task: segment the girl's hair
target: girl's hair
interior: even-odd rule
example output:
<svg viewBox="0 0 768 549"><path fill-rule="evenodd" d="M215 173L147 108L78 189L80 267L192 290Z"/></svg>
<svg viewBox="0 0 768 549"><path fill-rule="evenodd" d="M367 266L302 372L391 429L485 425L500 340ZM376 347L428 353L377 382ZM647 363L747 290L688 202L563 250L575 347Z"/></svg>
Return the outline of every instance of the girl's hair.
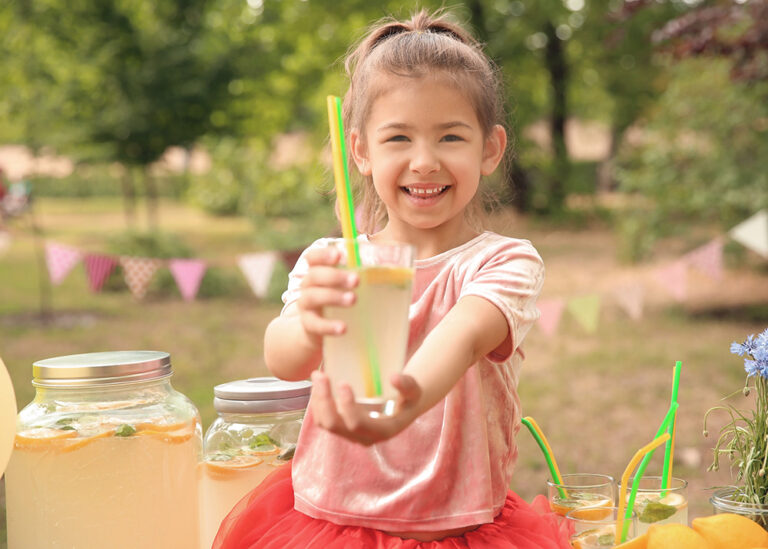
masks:
<svg viewBox="0 0 768 549"><path fill-rule="evenodd" d="M377 77L382 74L419 78L437 73L450 79L461 92L467 95L474 108L484 134L488 135L496 124L504 125L504 114L501 83L496 66L483 52L480 45L471 34L444 12L429 13L422 9L405 22L387 18L377 23L349 53L344 66L351 83L343 101L343 120L346 131L355 130L364 136L364 126L376 98L385 91ZM361 215L361 232L372 232L386 220L386 211L373 186L372 179L369 175L359 184L358 205ZM482 216L482 200L473 200L467 211L468 222L477 227Z"/></svg>

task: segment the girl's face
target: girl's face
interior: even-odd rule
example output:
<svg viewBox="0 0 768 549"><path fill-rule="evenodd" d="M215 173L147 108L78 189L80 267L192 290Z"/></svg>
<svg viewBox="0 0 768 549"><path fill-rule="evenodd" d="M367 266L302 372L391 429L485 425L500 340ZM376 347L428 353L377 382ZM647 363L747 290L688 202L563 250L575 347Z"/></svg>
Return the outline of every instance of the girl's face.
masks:
<svg viewBox="0 0 768 549"><path fill-rule="evenodd" d="M353 157L361 173L372 177L376 191L386 207L389 220L388 228L402 231L435 229L458 230L465 228L464 210L476 194L481 176L492 173L500 161L506 145L506 135L501 125L495 128L485 137L472 104L444 75L431 75L419 78L392 76L381 77L378 86L383 92L374 101L362 134L351 132L351 146Z"/></svg>

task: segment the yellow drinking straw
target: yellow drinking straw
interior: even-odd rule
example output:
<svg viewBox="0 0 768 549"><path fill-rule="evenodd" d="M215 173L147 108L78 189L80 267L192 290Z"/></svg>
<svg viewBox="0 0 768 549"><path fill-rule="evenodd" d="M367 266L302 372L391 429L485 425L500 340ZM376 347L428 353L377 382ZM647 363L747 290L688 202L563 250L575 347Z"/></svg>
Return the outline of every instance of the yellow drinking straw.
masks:
<svg viewBox="0 0 768 549"><path fill-rule="evenodd" d="M558 485L558 490L562 498L567 498L567 493L562 486L563 483L561 474L548 441L535 420L532 417L528 416L521 420L522 424L526 426L536 441L543 453L552 477L554 483Z"/></svg>
<svg viewBox="0 0 768 549"><path fill-rule="evenodd" d="M333 161L335 186L340 213L342 232L347 250L347 264L349 268L361 267L361 262L354 216L354 208L346 154L340 98L335 96L327 96L327 105ZM364 372L367 397L382 396L381 377L377 353L368 327L365 327L368 368L363 368Z"/></svg>
<svg viewBox="0 0 768 549"><path fill-rule="evenodd" d="M669 433L664 433L637 451L626 468L621 478L621 486L620 490L615 535L615 545L625 542L626 534L625 520L624 518L626 501L626 489L631 473L644 456L668 440L670 437Z"/></svg>

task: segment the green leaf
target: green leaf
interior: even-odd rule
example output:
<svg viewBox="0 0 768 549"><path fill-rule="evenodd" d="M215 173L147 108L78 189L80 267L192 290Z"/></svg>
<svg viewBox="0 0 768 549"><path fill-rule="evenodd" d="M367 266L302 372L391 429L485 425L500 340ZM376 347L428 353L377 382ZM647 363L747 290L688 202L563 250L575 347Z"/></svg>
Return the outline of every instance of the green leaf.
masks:
<svg viewBox="0 0 768 549"><path fill-rule="evenodd" d="M137 431L134 427L128 424L122 424L116 429L115 436L124 437L128 437L133 435Z"/></svg>

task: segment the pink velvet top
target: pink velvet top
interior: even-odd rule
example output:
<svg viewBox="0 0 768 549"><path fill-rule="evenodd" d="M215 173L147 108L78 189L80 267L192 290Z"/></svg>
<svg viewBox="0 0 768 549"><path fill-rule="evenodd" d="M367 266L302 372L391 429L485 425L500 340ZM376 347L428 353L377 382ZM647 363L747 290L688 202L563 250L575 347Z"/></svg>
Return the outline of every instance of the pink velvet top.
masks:
<svg viewBox="0 0 768 549"><path fill-rule="evenodd" d="M363 526L386 531L438 531L491 522L503 506L517 457L515 438L521 418L517 387L519 371L524 357L520 344L539 315L535 303L543 283L544 271L542 260L530 242L485 232L459 247L415 263L414 291L410 311L410 334L407 357L411 356L427 335L462 296L474 295L486 299L500 309L508 321L512 352L504 357L494 351L473 365L442 400L394 438L368 447L351 442L315 426L310 410L306 415L292 466L296 510L310 516L345 525ZM308 267L302 256L292 272L283 299L287 306L298 298L300 282ZM323 246L322 239L311 246Z"/></svg>

